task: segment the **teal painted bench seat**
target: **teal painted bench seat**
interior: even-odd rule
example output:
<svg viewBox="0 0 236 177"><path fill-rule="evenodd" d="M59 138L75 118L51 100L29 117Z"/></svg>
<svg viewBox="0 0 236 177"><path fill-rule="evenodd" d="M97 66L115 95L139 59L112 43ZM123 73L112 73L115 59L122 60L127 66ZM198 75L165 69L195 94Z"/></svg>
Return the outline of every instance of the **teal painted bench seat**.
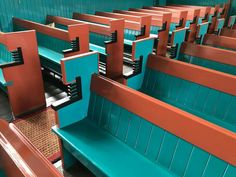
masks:
<svg viewBox="0 0 236 177"><path fill-rule="evenodd" d="M102 47L95 44L90 43L89 46L90 50L99 52L100 54L107 55L105 47Z"/></svg>
<svg viewBox="0 0 236 177"><path fill-rule="evenodd" d="M96 174L99 173L108 176L118 177L123 176L155 176L157 173L159 177L174 176L173 174L169 172L161 166L156 165L138 153L134 151L122 142L108 132L103 130L98 126L90 121L86 117L86 119L67 127L63 129L54 129L55 132L62 138L65 145L64 147L69 151L76 152L72 154L80 160L87 161L85 162L94 166L94 171ZM141 167L143 168L136 168Z"/></svg>
<svg viewBox="0 0 236 177"><path fill-rule="evenodd" d="M236 117L235 119L236 111L236 96L210 88L206 86L183 79L179 77L168 74L155 69L155 70L148 67L145 74L144 81L142 87L140 91L151 96L181 109L204 119L234 132L236 132Z"/></svg>
<svg viewBox="0 0 236 177"><path fill-rule="evenodd" d="M132 46L133 42L132 40L124 39L124 44Z"/></svg>
<svg viewBox="0 0 236 177"><path fill-rule="evenodd" d="M88 116L82 120L63 128L53 127L53 131L61 138L63 146L64 159L66 163L70 163L71 158L75 158L85 165L97 176L111 176L115 177L126 176L132 176L141 177L146 176L151 177L158 176L174 176L197 177L201 176L206 177L221 177L224 173L224 177L233 177L236 173L236 168L224 161L194 145L149 122L133 113L103 97L94 92L91 93Z"/></svg>
<svg viewBox="0 0 236 177"><path fill-rule="evenodd" d="M60 64L61 59L65 58L63 57L65 56L61 53L59 53L48 48L42 46L38 46L38 49L41 62L41 65L48 69L49 69L54 72L60 75L61 73L61 68Z"/></svg>
<svg viewBox="0 0 236 177"><path fill-rule="evenodd" d="M64 54L59 53L47 48L42 46L38 46L39 55L44 58L49 60L57 64L60 64L60 60L65 57L62 55Z"/></svg>
<svg viewBox="0 0 236 177"><path fill-rule="evenodd" d="M3 177L7 177L4 171L0 169L0 176Z"/></svg>

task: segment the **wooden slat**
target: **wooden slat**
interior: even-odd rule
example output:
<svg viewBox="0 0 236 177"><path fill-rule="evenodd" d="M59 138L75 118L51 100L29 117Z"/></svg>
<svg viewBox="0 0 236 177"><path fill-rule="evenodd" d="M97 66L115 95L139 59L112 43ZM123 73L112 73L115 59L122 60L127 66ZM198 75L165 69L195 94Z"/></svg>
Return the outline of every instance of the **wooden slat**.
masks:
<svg viewBox="0 0 236 177"><path fill-rule="evenodd" d="M111 20L115 20L117 18L108 18L95 15L85 14L77 13L73 13L73 18L75 19L88 21L97 23L109 25Z"/></svg>
<svg viewBox="0 0 236 177"><path fill-rule="evenodd" d="M93 75L92 81L91 90L101 96L120 106L150 122L191 143L216 156L222 159L231 164L236 165L236 153L235 149L236 145L236 137L235 133L229 131L193 115L172 106L163 102L148 96L138 91L131 89L111 80L105 78L101 76Z"/></svg>
<svg viewBox="0 0 236 177"><path fill-rule="evenodd" d="M236 29L223 28L221 31L220 35L228 37L236 38Z"/></svg>
<svg viewBox="0 0 236 177"><path fill-rule="evenodd" d="M156 26L162 27L162 26L164 22L164 20L163 15L159 15L148 13L142 13L131 11L115 10L114 11L114 12L122 14L126 14L135 16L140 17L146 16L148 15L152 17L151 25Z"/></svg>
<svg viewBox="0 0 236 177"><path fill-rule="evenodd" d="M206 34L204 37L203 44L217 46L217 47L221 47L225 48L232 49L236 50L236 38L233 38L225 36L220 36L213 34Z"/></svg>
<svg viewBox="0 0 236 177"><path fill-rule="evenodd" d="M186 80L205 86L222 92L236 96L236 76L220 72L195 65L179 61L171 60L168 58L163 57L159 56L150 55L149 58L148 63L148 67L152 69L157 70L170 75Z"/></svg>
<svg viewBox="0 0 236 177"><path fill-rule="evenodd" d="M172 17L171 15L171 22L174 23L179 23L179 22L182 18L182 13L185 13L186 15L185 20L186 22L187 12L188 11L181 11L181 13L176 13L161 11L156 10L144 9L129 8L129 11L132 12L136 12L141 15L142 14L149 15L147 14L152 15L159 16L167 13L171 13Z"/></svg>
<svg viewBox="0 0 236 177"><path fill-rule="evenodd" d="M184 42L181 47L181 53L183 53L192 56L217 62L234 66L236 66L236 52L234 51L217 48L209 46L199 45L191 43L185 42Z"/></svg>
<svg viewBox="0 0 236 177"><path fill-rule="evenodd" d="M105 35L110 36L110 28L109 26L105 26L98 24L88 22L72 19L56 16L47 16L47 21L51 23L54 23L52 22L59 24L67 26L75 24L88 24L89 26L89 31L92 32Z"/></svg>
<svg viewBox="0 0 236 177"><path fill-rule="evenodd" d="M41 33L47 35L60 39L66 41L70 41L68 34L69 33L65 30L50 27L46 25L45 25L30 21L17 18L14 17L13 19L13 23L18 26L27 29L36 30L36 31Z"/></svg>

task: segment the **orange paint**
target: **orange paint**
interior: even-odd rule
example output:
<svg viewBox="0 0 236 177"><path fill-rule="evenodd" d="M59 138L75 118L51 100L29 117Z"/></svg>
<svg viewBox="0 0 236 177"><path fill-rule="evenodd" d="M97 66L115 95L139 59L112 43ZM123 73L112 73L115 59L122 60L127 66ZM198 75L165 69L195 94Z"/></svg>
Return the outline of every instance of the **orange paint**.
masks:
<svg viewBox="0 0 236 177"><path fill-rule="evenodd" d="M20 131L16 128L14 124L8 124L7 122L0 119L0 155L2 159L0 163L7 175L7 176L12 177L19 176L17 177L34 176L42 176L59 177L63 177L56 168L34 147Z"/></svg>
<svg viewBox="0 0 236 177"><path fill-rule="evenodd" d="M116 82L105 78L101 76L93 75L92 81L91 90L101 96L120 106L150 122L183 139L202 149L231 164L235 166L236 164L236 153L235 149L236 145L236 134L218 126L186 112L172 106L163 102L146 95L138 91L131 89L120 84Z"/></svg>
<svg viewBox="0 0 236 177"><path fill-rule="evenodd" d="M191 43L185 42L181 44L181 53L196 57L213 61L217 62L234 66L236 66L236 52L234 51L217 48L209 46L199 45Z"/></svg>
<svg viewBox="0 0 236 177"><path fill-rule="evenodd" d="M149 57L147 66L152 69L157 70L170 75L186 80L205 86L229 94L236 96L236 76L213 70L202 67L196 65L190 64L183 62L174 60L170 60L169 58L159 56L151 55Z"/></svg>

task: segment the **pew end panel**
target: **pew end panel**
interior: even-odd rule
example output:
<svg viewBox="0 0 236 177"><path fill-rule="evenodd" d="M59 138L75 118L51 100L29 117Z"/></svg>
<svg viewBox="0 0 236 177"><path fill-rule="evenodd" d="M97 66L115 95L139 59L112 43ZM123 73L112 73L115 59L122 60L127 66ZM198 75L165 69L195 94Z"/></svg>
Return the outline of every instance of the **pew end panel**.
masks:
<svg viewBox="0 0 236 177"><path fill-rule="evenodd" d="M61 61L62 73L63 83L68 86L69 92L68 97L58 101L53 104L52 107L55 111L58 126L61 128L69 125L84 118L87 113L90 94L90 86L91 78L94 73L98 73L98 52L90 52L88 53L82 54L62 59ZM82 110L77 111L79 107Z"/></svg>
<svg viewBox="0 0 236 177"><path fill-rule="evenodd" d="M196 41L197 44L202 44L204 37L207 33L209 25L209 22L206 22L199 24L197 28Z"/></svg>
<svg viewBox="0 0 236 177"><path fill-rule="evenodd" d="M151 52L152 53L154 42L154 38L147 38L145 39L137 40L133 42L132 53L133 60L140 61L141 61L141 66L140 70L132 75L131 75L132 77L124 78L126 78L125 84L129 87L130 87L136 90L140 89L142 84L146 67L148 56Z"/></svg>
<svg viewBox="0 0 236 177"><path fill-rule="evenodd" d="M13 113L16 117L33 111L37 109L40 109L46 106L44 91L43 82L41 71L40 61L39 61L35 31L29 31L18 32L6 33L0 35L4 40L0 42L6 46L8 51L12 53L12 62L7 62L1 65L2 71L3 76L6 83L3 85L6 85L9 98Z"/></svg>
<svg viewBox="0 0 236 177"><path fill-rule="evenodd" d="M233 29L234 26L236 21L236 15L232 15L231 17L230 15L227 26L228 28Z"/></svg>
<svg viewBox="0 0 236 177"><path fill-rule="evenodd" d="M216 25L214 31L215 34L219 35L224 26L225 22L225 19L223 18L219 18L221 19L217 19Z"/></svg>
<svg viewBox="0 0 236 177"><path fill-rule="evenodd" d="M170 45L171 46L170 57L172 59L178 59L180 51L181 46L184 41L185 41L186 37L186 33L188 29L187 28L183 28L183 29L174 30L171 36L171 40Z"/></svg>

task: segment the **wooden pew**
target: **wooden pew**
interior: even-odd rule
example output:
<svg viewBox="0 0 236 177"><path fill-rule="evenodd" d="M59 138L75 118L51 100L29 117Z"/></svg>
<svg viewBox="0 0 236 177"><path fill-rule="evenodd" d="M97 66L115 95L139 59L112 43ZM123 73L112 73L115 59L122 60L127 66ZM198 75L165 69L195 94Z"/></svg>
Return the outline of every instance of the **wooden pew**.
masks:
<svg viewBox="0 0 236 177"><path fill-rule="evenodd" d="M189 5L175 4L171 4L171 6L179 7L183 7L195 9L200 9L200 16L199 14L200 21L199 21L200 23L208 21L210 17L210 15L213 15L214 13L214 8L213 8L209 6L197 6Z"/></svg>
<svg viewBox="0 0 236 177"><path fill-rule="evenodd" d="M171 17L171 13L167 13L160 15L145 13L140 13L129 11L115 10L112 12L120 14L125 14L134 16L141 17L148 15L150 15L152 18L151 25L150 36L155 37L157 41L157 43L155 47L154 45L154 50L157 55L166 56L167 47L168 43L168 39L170 26Z"/></svg>
<svg viewBox="0 0 236 177"><path fill-rule="evenodd" d="M236 38L224 36L220 36L213 34L206 34L204 37L203 44L213 46L213 47L217 47L227 49L236 51Z"/></svg>
<svg viewBox="0 0 236 177"><path fill-rule="evenodd" d="M151 96L188 112L233 132L236 132L235 122L236 122L235 116L236 94L236 76L228 74L182 62L177 61L162 57L156 57L151 54L148 61L146 73L143 85L141 91ZM200 49L197 52L202 53Z"/></svg>
<svg viewBox="0 0 236 177"><path fill-rule="evenodd" d="M168 35L167 31L159 31L158 34L158 38L160 34L164 33L166 40L168 37L168 43L167 41L164 43L167 47L170 58L178 58L178 55L181 44L185 41L186 34L187 28L185 28L187 13L187 11L180 11L181 13L177 14L181 16L179 17L181 18L175 17L174 22L169 25L170 27L169 33ZM154 18L159 18L160 14L163 14L160 16L164 18L165 19L166 19L163 15L168 12L159 11L144 9L136 9L130 8L129 11L120 11L118 12L132 14L136 15L141 16L144 14L146 15L150 15ZM162 40L163 42L163 36L162 38L160 36L157 47ZM153 34L152 30L151 32L151 36L156 36L156 34ZM160 55L163 56L167 56L165 55ZM174 14L173 12L172 15Z"/></svg>
<svg viewBox="0 0 236 177"><path fill-rule="evenodd" d="M66 170L78 160L97 176L176 176L183 176L190 177L194 175L199 176L203 174L206 176L218 176L218 174L225 174L228 176L235 174L236 170L235 152L236 138L235 134L222 128L160 101L101 76L94 75L91 82L91 94L88 115L84 117L77 117L78 121L66 126L59 124L52 129L61 138L61 146L63 154L63 166ZM65 117L57 110L58 121L62 121ZM167 62L178 62L171 60L167 60ZM153 56L155 61L158 56Z"/></svg>
<svg viewBox="0 0 236 177"><path fill-rule="evenodd" d="M236 31L235 27L236 15L233 15L229 17L228 23L226 27L222 29L221 34L220 32L220 36L225 37L236 38ZM233 46L233 41L232 44Z"/></svg>
<svg viewBox="0 0 236 177"><path fill-rule="evenodd" d="M93 23L86 21L71 19L56 16L52 16L48 15L47 20L48 23L53 23L66 26L67 27L71 25L82 24L87 24L89 27L89 35L90 37L89 42L90 50L96 51L100 53L101 57L100 58L100 67L101 73L110 78L118 80L122 78L123 74L123 49L124 41L123 43L124 29L124 20L108 19L93 17L98 23Z"/></svg>
<svg viewBox="0 0 236 177"><path fill-rule="evenodd" d="M141 87L141 80L143 79L148 55L152 52L153 45L154 39L152 38L147 38L143 39L132 41L132 45L130 50L129 46L125 45L125 54L121 51L116 51L121 53L122 57L124 55L124 59L122 58L122 63L124 62L125 63L121 65L124 67L123 73L123 77L118 79L118 81L120 81L132 87L133 88L137 89ZM57 24L63 25L76 24L81 22L81 21L89 24L90 25L95 25L95 26L99 24L108 25L111 20L115 20L113 18L93 15L83 14L76 14L78 15L74 15L74 16L79 19L71 19L60 17L52 16L48 16L48 21L53 22ZM114 67L118 64L115 64L115 63L119 62L116 57L116 59L112 61L114 62ZM133 24L136 25L136 23L131 22L125 23L131 25ZM117 80L117 77L112 79ZM97 38L93 38L94 41ZM90 39L91 41L89 42L94 42Z"/></svg>
<svg viewBox="0 0 236 177"><path fill-rule="evenodd" d="M68 27L68 30L59 29L42 24L31 21L26 20L13 17L13 23L17 28L22 29L32 29L36 30L37 34L38 44L38 48L42 66L47 70L61 76L61 68L60 63L63 58L79 54L85 53L89 51L89 35L88 25L86 24L72 25Z"/></svg>
<svg viewBox="0 0 236 177"><path fill-rule="evenodd" d="M220 34L222 36L224 36L232 38L236 38L236 30L235 29L223 28Z"/></svg>
<svg viewBox="0 0 236 177"><path fill-rule="evenodd" d="M221 30L224 26L225 22L225 18L222 18L221 14L221 10L220 5L216 5L215 7L212 7L206 11L206 7L207 9L208 7L201 6L197 6L179 5L173 5L169 6L166 7L175 8L183 9L181 8L188 9L186 8L195 9L199 9L202 11L200 12L205 12L205 16L208 16L207 21L211 22L210 23L208 33L215 33L219 34ZM199 23L206 22L206 20L202 20L205 18L200 16L200 18ZM209 16L208 14L209 12Z"/></svg>
<svg viewBox="0 0 236 177"><path fill-rule="evenodd" d="M45 99L44 90L40 64L37 48L36 34L35 31L21 31L23 32L0 33L0 42L2 47L0 51L2 56L5 58L0 58L0 87L7 93L13 114L17 117L31 112L42 108L46 106Z"/></svg>
<svg viewBox="0 0 236 177"><path fill-rule="evenodd" d="M178 7L166 6L162 7L146 7L146 6L143 8L159 11L168 11L174 13L178 12L179 11L188 11L186 25L189 29L188 34L186 37L188 42L194 42L196 38L197 33L197 29L198 21L200 13L200 9L194 9Z"/></svg>
<svg viewBox="0 0 236 177"><path fill-rule="evenodd" d="M176 11L176 13L172 12L159 11L157 10L145 9L129 8L129 11L133 12L134 11L140 14L144 14L149 15L147 14L163 15L167 13L171 13L172 15L171 14L171 19L170 32L171 32L176 29L180 29L185 28L187 17L188 12L186 11Z"/></svg>
<svg viewBox="0 0 236 177"><path fill-rule="evenodd" d="M58 177L62 177L58 170L37 150L29 141L17 128L13 123L8 124L6 121L0 119L0 160L1 158L0 165L0 172L2 169L1 177L28 177L26 176L35 177L43 176Z"/></svg>
<svg viewBox="0 0 236 177"><path fill-rule="evenodd" d="M235 51L217 48L211 46L199 45L186 42L182 44L180 51L180 56L179 60L201 66L220 71L226 73L234 75L236 75L236 53Z"/></svg>
<svg viewBox="0 0 236 177"><path fill-rule="evenodd" d="M125 33L124 32L125 44L131 45L132 41L149 37L150 35L151 20L151 16L150 15L139 17L131 15L119 14L120 13L102 12L95 12L96 15L103 16L111 18L121 19L125 19ZM136 29L132 27L132 28L129 28L129 27L126 23L132 24L132 26L136 23L137 24L137 28Z"/></svg>

